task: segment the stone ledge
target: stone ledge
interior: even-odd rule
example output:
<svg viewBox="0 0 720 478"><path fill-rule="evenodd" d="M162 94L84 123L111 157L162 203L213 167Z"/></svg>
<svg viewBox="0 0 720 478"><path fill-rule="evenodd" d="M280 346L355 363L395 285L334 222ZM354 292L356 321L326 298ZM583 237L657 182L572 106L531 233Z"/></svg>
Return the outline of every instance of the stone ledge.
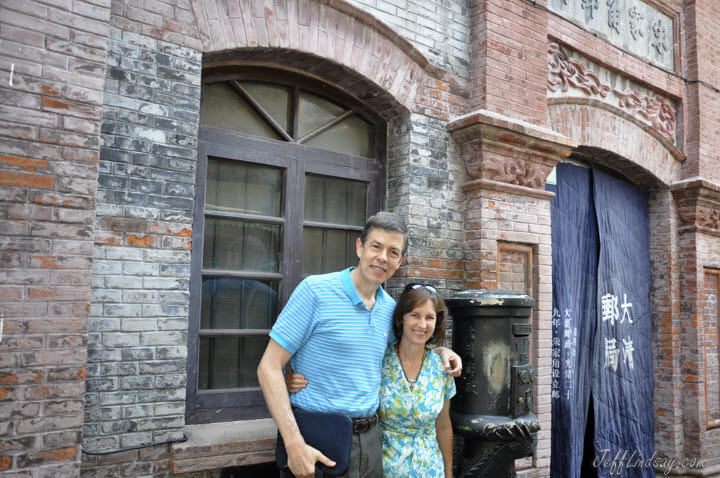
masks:
<svg viewBox="0 0 720 478"><path fill-rule="evenodd" d="M485 110L477 110L454 120L448 124L448 129L452 137L460 147L460 153L470 180L483 180L509 184L544 191L546 178L557 163L563 158L568 157L578 145L576 141L546 128L508 117L501 114Z"/></svg>
<svg viewBox="0 0 720 478"><path fill-rule="evenodd" d="M174 444L172 448L171 468L173 473L183 473L254 464L272 462L275 458L275 445L277 429L272 419L252 420L215 423L211 424L189 425L185 427L185 433L188 439L186 442Z"/></svg>
<svg viewBox="0 0 720 478"><path fill-rule="evenodd" d="M547 152L548 153L568 156L571 150L579 144L574 140L547 128L543 127L487 110L477 110L452 120L448 125L448 130L460 141L471 139L492 138L506 143ZM463 134L462 130L471 129L468 133ZM480 128L480 131L472 131L473 128Z"/></svg>

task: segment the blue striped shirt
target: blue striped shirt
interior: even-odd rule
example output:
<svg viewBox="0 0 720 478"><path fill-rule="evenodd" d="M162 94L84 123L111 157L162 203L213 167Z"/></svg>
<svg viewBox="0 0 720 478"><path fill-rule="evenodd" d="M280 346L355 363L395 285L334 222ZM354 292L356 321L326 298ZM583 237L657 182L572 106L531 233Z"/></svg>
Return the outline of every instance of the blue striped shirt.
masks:
<svg viewBox="0 0 720 478"><path fill-rule="evenodd" d="M292 354L291 363L293 369L307 378L309 384L304 389L290 396L292 405L308 410L343 413L352 417L366 416L376 412L379 402L379 392L382 361L387 345L395 339L392 333L392 318L395 302L380 286L377 291L375 304L369 312L354 286L350 274L352 267L342 271L308 277L297 286L276 321L270 333L270 337Z"/></svg>

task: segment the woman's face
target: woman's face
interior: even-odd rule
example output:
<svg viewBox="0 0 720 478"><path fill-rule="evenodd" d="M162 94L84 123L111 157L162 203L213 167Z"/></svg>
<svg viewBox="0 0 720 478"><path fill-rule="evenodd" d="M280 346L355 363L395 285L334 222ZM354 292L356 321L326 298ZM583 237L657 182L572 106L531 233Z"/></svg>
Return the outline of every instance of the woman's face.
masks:
<svg viewBox="0 0 720 478"><path fill-rule="evenodd" d="M425 345L430 339L434 332L437 318L434 304L431 300L427 300L426 302L418 306L411 311L403 315L403 339L409 341L414 344L421 345Z"/></svg>

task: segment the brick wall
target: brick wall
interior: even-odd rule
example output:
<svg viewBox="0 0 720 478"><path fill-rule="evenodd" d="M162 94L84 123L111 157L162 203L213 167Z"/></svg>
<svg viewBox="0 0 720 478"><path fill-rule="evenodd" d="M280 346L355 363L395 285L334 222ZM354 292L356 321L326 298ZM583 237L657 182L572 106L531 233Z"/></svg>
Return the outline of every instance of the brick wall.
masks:
<svg viewBox="0 0 720 478"><path fill-rule="evenodd" d="M433 63L464 79L468 79L470 62L468 44L470 32L470 1L466 0L403 1L393 0L370 1L366 0L353 0L351 3L368 12L387 24L416 47Z"/></svg>
<svg viewBox="0 0 720 478"><path fill-rule="evenodd" d="M680 367L682 359L679 331L681 326L678 307L680 302L680 283L678 245L673 239L678 233L677 217L671 193L665 189L650 190L648 205L649 215L651 270L652 278L651 303L653 326L653 356L655 376L655 421L656 451L667 456L679 456L682 452L682 390Z"/></svg>
<svg viewBox="0 0 720 478"><path fill-rule="evenodd" d="M462 186L465 172L460 158L450 145L446 122L415 114L394 121L389 128L388 161L387 208L405 216L409 227L408 256L407 262L398 272L390 288L399 287L409 280L420 280L435 284L446 297L465 287L462 271Z"/></svg>
<svg viewBox="0 0 720 478"><path fill-rule="evenodd" d="M540 125L547 125L546 91L544 86L547 76L547 29L548 15L546 11L522 0L489 0L482 2L475 2L472 7L471 26L470 110L481 108Z"/></svg>
<svg viewBox="0 0 720 478"><path fill-rule="evenodd" d="M716 3L709 0L685 2L683 14L687 20L685 32L686 50L685 73L689 80L703 83L692 83L688 85L687 98L687 150L688 160L684 166L686 177L701 176L715 182L720 182L720 173L715 165L718 159L717 152L720 148L720 110L720 61L720 34L716 27L720 19L720 11Z"/></svg>
<svg viewBox="0 0 720 478"><path fill-rule="evenodd" d="M98 169L99 141L110 1L41 3L29 0L3 2L0 7L0 219L2 226L0 234L0 336L0 469L19 476L40 477L73 476L79 469L90 290L90 271L93 249L93 222Z"/></svg>
<svg viewBox="0 0 720 478"><path fill-rule="evenodd" d="M551 273L552 264L550 218L550 198L545 193L534 197L521 190L511 191L512 187L499 187L495 190L469 184L466 188L465 251L465 275L469 288L483 288L494 289L513 284L512 271L504 270L509 262L507 256L510 250L527 251L524 255L526 261L511 261L520 265L523 284L530 279L531 283L523 286L530 289L530 296L537 300L533 315L532 362L535 366L535 412L541 424L533 464L539 477L549 473L550 455L551 405L550 401L551 313L552 306ZM528 270L532 271L529 277L522 273Z"/></svg>
<svg viewBox="0 0 720 478"><path fill-rule="evenodd" d="M718 341L718 328L720 317L717 306L717 293L713 307L711 299L707 294L708 288L712 291L717 288L717 281L712 288L707 286L711 279L718 279L717 275L710 276L707 272L720 270L720 227L710 234L706 232L697 234L697 247L698 253L697 270L698 286L695 310L696 318L694 325L697 331L698 339L699 381L702 385L698 391L696 399L698 414L696 421L700 431L697 444L699 457L708 458L707 467L720 467L720 457L717 451L720 447L720 391L717 384L720 377L720 370L718 366L718 355L720 348Z"/></svg>
<svg viewBox="0 0 720 478"><path fill-rule="evenodd" d="M182 438L184 424L191 237L200 88L200 53L191 49L112 27L109 48L98 184L95 260L92 271L92 290L84 444L88 451L110 451Z"/></svg>

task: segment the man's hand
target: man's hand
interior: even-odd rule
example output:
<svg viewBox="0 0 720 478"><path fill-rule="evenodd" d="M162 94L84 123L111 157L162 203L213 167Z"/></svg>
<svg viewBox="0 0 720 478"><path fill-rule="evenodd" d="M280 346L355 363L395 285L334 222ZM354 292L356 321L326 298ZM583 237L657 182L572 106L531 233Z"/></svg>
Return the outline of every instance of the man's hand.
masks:
<svg viewBox="0 0 720 478"><path fill-rule="evenodd" d="M460 377L462 370L462 361L459 355L450 349L445 347L438 347L433 350L441 357L446 373L454 377Z"/></svg>
<svg viewBox="0 0 720 478"><path fill-rule="evenodd" d="M288 367L288 372L285 379L286 386L289 394L293 394L299 392L308 385L308 381L303 375L295 373L291 367Z"/></svg>
<svg viewBox="0 0 720 478"><path fill-rule="evenodd" d="M315 463L319 461L328 466L335 466L335 463L326 457L316 449L306 444L301 434L291 408L287 389L284 381L283 370L292 355L271 338L268 344L258 367L258 379L261 386L265 401L283 439L288 455L288 464L292 473L299 478L314 478L315 472Z"/></svg>
<svg viewBox="0 0 720 478"><path fill-rule="evenodd" d="M337 464L328 458L316 449L304 443L292 449L288 448L288 465L292 474L297 478L315 478L315 472L316 462L319 462L329 467L333 467Z"/></svg>

